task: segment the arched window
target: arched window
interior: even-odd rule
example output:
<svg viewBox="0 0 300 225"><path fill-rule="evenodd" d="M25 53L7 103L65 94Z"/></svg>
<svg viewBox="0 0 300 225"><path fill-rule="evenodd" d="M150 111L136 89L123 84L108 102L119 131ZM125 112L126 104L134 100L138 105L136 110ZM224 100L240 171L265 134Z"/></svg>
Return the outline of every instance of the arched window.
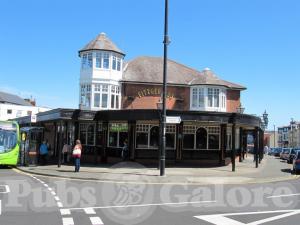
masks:
<svg viewBox="0 0 300 225"><path fill-rule="evenodd" d="M203 128L199 128L196 132L196 149L207 149L207 130Z"/></svg>
<svg viewBox="0 0 300 225"><path fill-rule="evenodd" d="M153 126L150 130L150 147L157 148L158 148L159 144L159 127L157 126Z"/></svg>

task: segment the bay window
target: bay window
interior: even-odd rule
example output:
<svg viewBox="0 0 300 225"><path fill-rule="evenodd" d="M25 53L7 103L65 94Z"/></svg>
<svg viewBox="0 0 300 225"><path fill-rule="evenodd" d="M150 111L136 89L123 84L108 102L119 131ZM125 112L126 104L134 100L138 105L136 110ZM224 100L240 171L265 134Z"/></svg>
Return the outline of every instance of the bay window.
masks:
<svg viewBox="0 0 300 225"><path fill-rule="evenodd" d="M191 94L190 102L191 102L190 106L191 110L213 111L220 111L225 112L226 110L226 90L227 89L208 86L196 86L191 88L190 96Z"/></svg>

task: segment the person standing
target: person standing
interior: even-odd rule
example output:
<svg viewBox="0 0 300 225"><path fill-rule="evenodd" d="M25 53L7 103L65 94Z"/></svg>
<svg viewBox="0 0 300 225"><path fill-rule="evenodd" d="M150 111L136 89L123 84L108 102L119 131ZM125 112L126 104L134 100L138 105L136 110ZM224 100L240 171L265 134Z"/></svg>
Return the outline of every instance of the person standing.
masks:
<svg viewBox="0 0 300 225"><path fill-rule="evenodd" d="M63 159L63 163L68 163L69 162L68 155L69 150L70 146L68 145L66 139L64 142L63 150L62 148Z"/></svg>
<svg viewBox="0 0 300 225"><path fill-rule="evenodd" d="M76 140L76 144L73 150L73 153L72 153L75 163L75 172L79 172L80 168L80 160L82 152L82 146L80 140Z"/></svg>
<svg viewBox="0 0 300 225"><path fill-rule="evenodd" d="M41 161L42 165L46 165L47 163L48 151L48 147L46 141L42 141L44 142L41 144L39 151L40 150Z"/></svg>
<svg viewBox="0 0 300 225"><path fill-rule="evenodd" d="M128 147L127 138L124 142L121 153L121 156L122 160L126 160L126 159L128 155Z"/></svg>

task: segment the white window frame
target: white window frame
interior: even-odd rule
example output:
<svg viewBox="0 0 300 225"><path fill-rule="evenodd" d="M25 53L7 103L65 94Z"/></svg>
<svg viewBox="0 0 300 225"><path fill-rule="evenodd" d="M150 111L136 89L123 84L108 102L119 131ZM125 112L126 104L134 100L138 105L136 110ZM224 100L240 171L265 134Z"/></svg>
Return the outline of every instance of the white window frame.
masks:
<svg viewBox="0 0 300 225"><path fill-rule="evenodd" d="M226 92L226 88L217 86L208 86L201 85L197 86L194 86L190 88L190 110L205 111L209 111L226 112L227 102L226 104L227 99ZM215 101L215 97L216 93L218 96L218 107L215 106L216 102ZM209 101L209 96L211 96L211 106L208 105ZM200 102L201 97L203 100L202 105Z"/></svg>

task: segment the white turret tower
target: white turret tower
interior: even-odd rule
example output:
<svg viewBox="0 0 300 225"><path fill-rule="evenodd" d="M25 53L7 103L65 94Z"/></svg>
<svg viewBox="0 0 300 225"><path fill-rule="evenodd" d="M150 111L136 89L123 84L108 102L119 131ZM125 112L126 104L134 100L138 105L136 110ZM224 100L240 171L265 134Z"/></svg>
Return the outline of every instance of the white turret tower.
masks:
<svg viewBox="0 0 300 225"><path fill-rule="evenodd" d="M107 37L105 33L101 33L93 40L87 44L84 48L79 51L79 56L81 59L80 79L79 108L87 110L121 109L121 87L119 82L122 78L123 65L123 61L125 54Z"/></svg>

